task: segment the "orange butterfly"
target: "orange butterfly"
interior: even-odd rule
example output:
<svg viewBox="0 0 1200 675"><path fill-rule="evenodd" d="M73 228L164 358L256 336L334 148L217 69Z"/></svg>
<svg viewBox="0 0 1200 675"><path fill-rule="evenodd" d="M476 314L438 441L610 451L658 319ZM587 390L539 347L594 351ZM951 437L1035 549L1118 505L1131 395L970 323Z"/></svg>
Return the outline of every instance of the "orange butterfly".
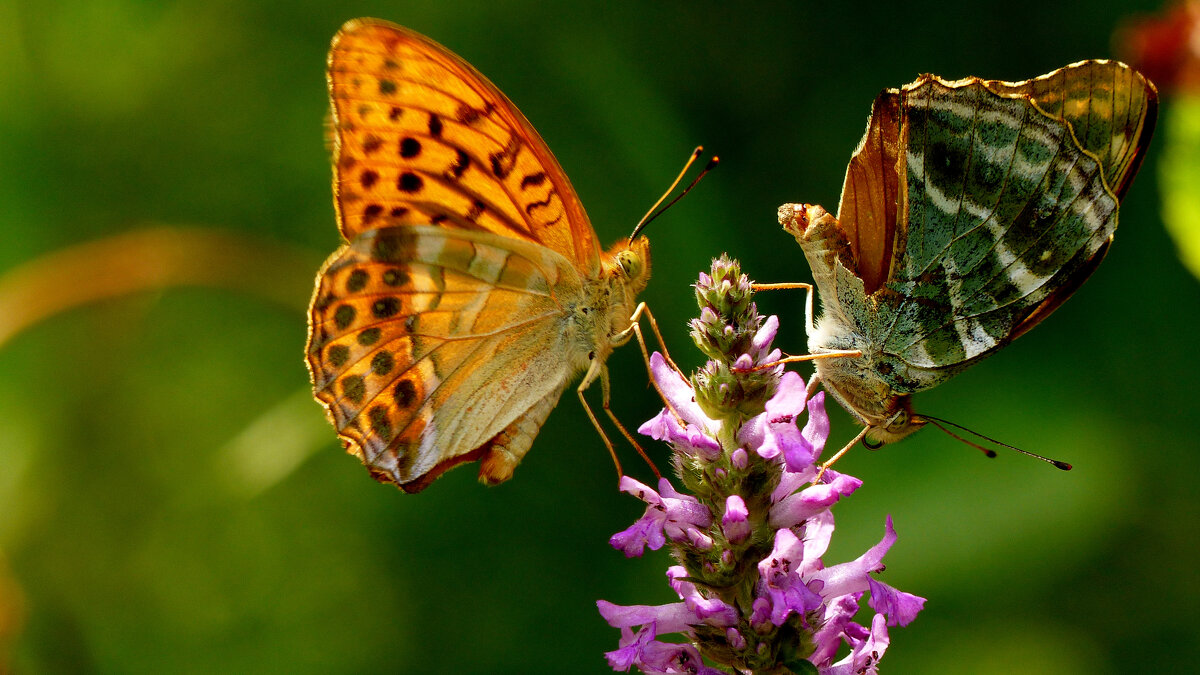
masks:
<svg viewBox="0 0 1200 675"><path fill-rule="evenodd" d="M509 479L572 377L585 370L579 392L599 378L608 407L607 355L636 331L636 297L650 277L648 239L623 240L604 252L569 179L529 122L491 82L448 49L406 28L369 18L346 23L334 38L328 60L334 159L333 191L340 232L348 242L327 261L319 274L310 310L307 361L315 393L349 452L359 457L376 479L416 493L453 466L479 459L481 482L496 484Z"/></svg>

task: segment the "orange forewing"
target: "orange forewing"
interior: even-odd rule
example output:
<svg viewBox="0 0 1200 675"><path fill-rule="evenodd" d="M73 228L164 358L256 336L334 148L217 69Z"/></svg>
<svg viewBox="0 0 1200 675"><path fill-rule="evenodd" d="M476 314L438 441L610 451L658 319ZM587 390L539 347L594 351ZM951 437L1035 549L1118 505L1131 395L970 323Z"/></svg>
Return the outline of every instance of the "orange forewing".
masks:
<svg viewBox="0 0 1200 675"><path fill-rule="evenodd" d="M541 243L571 259L581 271L598 271L600 249L596 236L568 178L536 131L508 98L474 68L436 42L400 26L376 20L360 19L348 22L333 40L327 72L333 109L335 157L334 189L341 231L348 240L365 230L394 225L440 223Z"/></svg>

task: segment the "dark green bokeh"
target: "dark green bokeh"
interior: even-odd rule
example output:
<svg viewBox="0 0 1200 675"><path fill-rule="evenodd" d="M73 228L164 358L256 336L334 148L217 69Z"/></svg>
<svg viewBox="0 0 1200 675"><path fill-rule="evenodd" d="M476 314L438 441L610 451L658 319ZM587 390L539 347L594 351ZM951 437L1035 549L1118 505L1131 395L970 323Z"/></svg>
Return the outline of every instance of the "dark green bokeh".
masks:
<svg viewBox="0 0 1200 675"><path fill-rule="evenodd" d="M323 137L325 50L340 23L355 16L377 16L408 25L451 47L495 81L537 126L570 175L605 243L627 233L697 142L721 156L722 167L651 229L655 275L646 293L678 361L689 368L700 363L683 326L695 310L689 283L721 251L737 257L759 281L808 280L800 250L774 221L777 204L803 200L835 208L845 167L878 89L910 82L919 72L1023 80L1080 59L1111 56L1110 31L1129 12L1155 10L1151 1L1094 1L1082 15L1073 6L1021 0L947 9L945 3L759 3L740 11L724 3L505 3L8 1L0 3L0 270L75 244L154 223L210 226L262 236L309 251L313 269L337 246ZM601 654L618 640L594 610L597 597L628 604L670 602L663 553L628 562L605 542L642 510L616 491L611 463L572 395L563 399L511 484L485 490L468 470L455 471L415 498L375 483L340 448L305 389L303 311L312 279L296 275L291 307L243 293L191 288L137 294L59 315L19 336L0 352L0 588L20 587L26 616L9 658L18 672L606 672ZM1116 244L1094 278L1044 325L984 364L917 400L918 408L1076 464L1069 474L1009 453L991 461L931 429L876 454L857 449L838 467L866 480L865 488L837 507L839 530L827 563L853 558L879 538L890 513L900 534L883 580L930 599L915 625L893 631L886 672L1163 673L1198 659L1196 497L1200 289L1177 261L1159 220L1154 146L1126 200ZM635 348L611 358L617 415L633 424L657 411ZM783 317L779 347L803 351L802 295L781 293L762 298L761 310ZM846 414L833 412L836 441L855 432ZM627 468L646 479L632 452L623 448ZM270 271L279 260L265 247L260 264ZM253 471L254 459L279 473Z"/></svg>

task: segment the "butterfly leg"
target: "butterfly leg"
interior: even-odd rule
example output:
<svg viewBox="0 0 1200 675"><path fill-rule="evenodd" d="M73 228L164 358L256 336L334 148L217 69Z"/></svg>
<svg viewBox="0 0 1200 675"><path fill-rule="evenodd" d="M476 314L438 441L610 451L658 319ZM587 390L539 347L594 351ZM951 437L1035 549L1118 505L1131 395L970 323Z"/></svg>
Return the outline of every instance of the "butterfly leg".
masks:
<svg viewBox="0 0 1200 675"><path fill-rule="evenodd" d="M828 460L820 465L817 473L812 482L814 485L819 484L824 473L853 447L863 440L871 427L864 427L851 441L836 453Z"/></svg>
<svg viewBox="0 0 1200 675"><path fill-rule="evenodd" d="M589 419L600 436L611 457L618 474L618 479L624 475L613 445L594 414L584 395L585 390L599 377L602 381L602 388L605 393L605 407L607 411L607 396L608 384L607 369L599 359L592 361L590 366L583 379L576 389L577 395Z"/></svg>
<svg viewBox="0 0 1200 675"><path fill-rule="evenodd" d="M811 361L832 358L861 357L863 353L859 350L838 350L832 351L794 356L790 356L774 361L743 370L739 370L735 369L735 372L753 372L768 369L782 364Z"/></svg>
<svg viewBox="0 0 1200 675"><path fill-rule="evenodd" d="M792 283L772 283L768 284L752 283L751 287L753 291L776 290L788 290L801 289L806 291L806 329L808 335L812 335L815 330L813 304L814 288L812 284L800 282Z"/></svg>
<svg viewBox="0 0 1200 675"><path fill-rule="evenodd" d="M751 285L753 291L776 290L787 290L800 289L806 291L805 315L808 335L812 335L815 331L813 302L814 294L814 286L808 283L797 282L793 283L775 283L767 284L755 283ZM781 364L810 361L827 358L862 357L862 352L858 350L839 350L796 356L790 356L768 363L762 364L746 371L738 372L752 372L772 368Z"/></svg>
<svg viewBox="0 0 1200 675"><path fill-rule="evenodd" d="M806 399L812 397L822 382L818 373L814 372L808 383L806 390Z"/></svg>
<svg viewBox="0 0 1200 675"><path fill-rule="evenodd" d="M644 314L647 318L662 350L663 357L671 368L683 379L687 381L687 378L670 357L656 321L645 302L640 302L630 318L631 323L629 327L614 336L614 341L618 344L629 337L630 333L635 336L642 354L649 375L650 382L670 412L682 427L686 424L683 419L659 386L654 377L648 350L640 325L640 318Z"/></svg>
<svg viewBox="0 0 1200 675"><path fill-rule="evenodd" d="M665 359L672 369L681 375L684 375L670 356L655 318L645 302L640 302L630 317L631 326L617 335L623 337L633 332L636 336L647 364L649 364L648 351L640 327L640 318L644 314L648 320Z"/></svg>
<svg viewBox="0 0 1200 675"><path fill-rule="evenodd" d="M576 391L582 405L591 422L601 437L610 454L618 475L618 479L624 475L623 470L612 443L603 429L586 400L584 392L598 377L601 383L602 397L602 408L624 437L635 449L651 468L657 478L661 478L660 472L645 452L611 410L610 405L610 383L607 369L600 360L594 360Z"/></svg>
<svg viewBox="0 0 1200 675"><path fill-rule="evenodd" d="M602 407L609 418L625 438L634 448L655 474L656 479L662 479L661 474L656 466L643 449L612 411L610 407L610 383L607 368L603 368L600 376L602 392Z"/></svg>

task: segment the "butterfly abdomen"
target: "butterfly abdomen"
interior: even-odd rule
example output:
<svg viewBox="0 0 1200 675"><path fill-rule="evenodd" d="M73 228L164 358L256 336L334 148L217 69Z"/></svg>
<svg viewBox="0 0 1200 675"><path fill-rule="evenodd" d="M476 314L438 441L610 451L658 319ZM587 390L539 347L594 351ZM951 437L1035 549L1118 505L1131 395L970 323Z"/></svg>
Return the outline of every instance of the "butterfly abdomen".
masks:
<svg viewBox="0 0 1200 675"><path fill-rule="evenodd" d="M517 465L521 462L550 413L554 408L567 384L564 380L562 385L548 394L482 447L479 474L480 481L489 485L496 485L511 478Z"/></svg>

